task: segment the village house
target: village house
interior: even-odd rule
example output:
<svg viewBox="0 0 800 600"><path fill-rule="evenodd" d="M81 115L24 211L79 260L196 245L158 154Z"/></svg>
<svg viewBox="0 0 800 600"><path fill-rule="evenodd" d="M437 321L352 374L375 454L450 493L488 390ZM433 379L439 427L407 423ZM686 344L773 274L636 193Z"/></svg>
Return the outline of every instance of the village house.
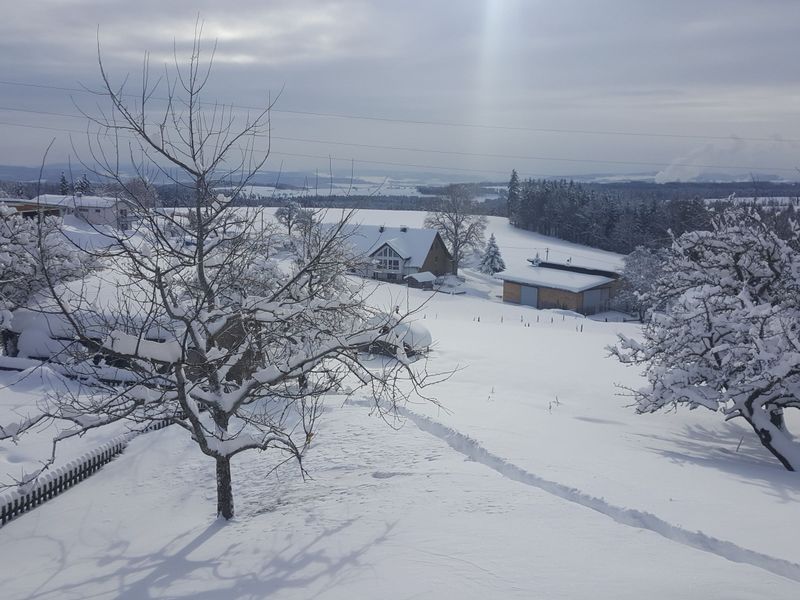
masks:
<svg viewBox="0 0 800 600"><path fill-rule="evenodd" d="M44 194L29 202L39 205L44 210L59 210L61 214L73 214L93 225L104 225L126 230L132 228L133 218L130 209L130 205L125 201L118 198L97 196L86 196L79 194L65 196L49 194Z"/></svg>
<svg viewBox="0 0 800 600"><path fill-rule="evenodd" d="M615 272L572 265L544 262L537 259L529 259L529 266L518 269L511 269L497 275L503 282L503 301L543 309L561 309L573 311L585 315L590 315L608 310L610 302L618 288L620 275Z"/></svg>
<svg viewBox="0 0 800 600"><path fill-rule="evenodd" d="M348 240L355 249L361 259L362 266L357 273L363 276L381 280L397 282L408 282L407 278L412 275L420 274L419 279L426 280L452 273L452 257L438 232L432 229L422 229L416 228L358 225L346 232Z"/></svg>

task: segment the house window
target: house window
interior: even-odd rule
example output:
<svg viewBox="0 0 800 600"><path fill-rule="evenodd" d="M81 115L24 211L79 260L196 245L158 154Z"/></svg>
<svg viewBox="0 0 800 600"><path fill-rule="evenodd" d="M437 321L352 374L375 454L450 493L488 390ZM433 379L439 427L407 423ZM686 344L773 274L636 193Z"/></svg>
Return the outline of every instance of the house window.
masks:
<svg viewBox="0 0 800 600"><path fill-rule="evenodd" d="M95 213L101 213L101 209L95 209Z"/></svg>
<svg viewBox="0 0 800 600"><path fill-rule="evenodd" d="M400 271L400 263L399 259L393 258L380 258L378 261L378 268L382 270L396 271Z"/></svg>

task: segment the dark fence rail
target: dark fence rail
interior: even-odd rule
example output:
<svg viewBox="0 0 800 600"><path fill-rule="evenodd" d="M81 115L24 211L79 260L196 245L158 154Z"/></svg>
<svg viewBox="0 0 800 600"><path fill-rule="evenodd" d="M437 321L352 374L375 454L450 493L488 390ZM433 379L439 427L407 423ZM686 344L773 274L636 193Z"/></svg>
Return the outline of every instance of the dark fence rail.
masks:
<svg viewBox="0 0 800 600"><path fill-rule="evenodd" d="M57 496L87 478L124 451L129 442L140 433L162 429L173 422L169 420L155 421L140 432L133 432L120 435L100 447L61 467L47 472L32 482L0 496L0 526Z"/></svg>

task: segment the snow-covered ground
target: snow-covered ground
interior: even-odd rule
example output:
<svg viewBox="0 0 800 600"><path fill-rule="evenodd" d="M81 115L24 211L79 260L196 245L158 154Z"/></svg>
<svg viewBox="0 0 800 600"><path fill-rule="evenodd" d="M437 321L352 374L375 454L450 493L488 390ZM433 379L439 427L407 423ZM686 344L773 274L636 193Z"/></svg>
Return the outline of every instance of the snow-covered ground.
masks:
<svg viewBox="0 0 800 600"><path fill-rule="evenodd" d="M4 426L25 421L28 417L34 417L47 396L58 393L81 394L82 390L73 382L68 381L46 368L32 368L22 372L0 371L0 423ZM57 434L68 429L65 425L47 421L42 422L15 442L0 442L0 496L7 485L26 480L30 475L39 471L52 454L52 440ZM51 468L58 468L101 446L113 438L130 430L126 423L120 422L112 426L88 431L85 435L61 441Z"/></svg>
<svg viewBox="0 0 800 600"><path fill-rule="evenodd" d="M797 592L797 583L746 563L739 564L640 528L631 527L539 488L518 483L453 449L447 442L409 423L396 432L360 406L339 407L334 400L306 460L314 479L302 482L291 466L268 478L257 454L235 461L239 517L225 526L213 519L213 464L199 454L176 427L136 438L124 455L78 487L2 529L0 585L5 599L162 598L212 599L292 598L615 598L792 598Z"/></svg>
<svg viewBox="0 0 800 600"><path fill-rule="evenodd" d="M233 460L238 517L224 526L214 519L213 463L198 452L182 431L175 427L137 437L123 455L93 477L0 530L1 598L571 598L792 599L800 596L800 557L794 524L800 495L800 479L782 469L746 428L703 410L637 416L614 384L641 386L639 374L607 357L618 331L636 336L637 325L592 320L556 311L543 311L499 303L497 280L466 270L465 295L448 295L385 285L371 297L383 306L420 307L417 316L436 340L428 369L454 374L430 391L444 408L419 401L403 409L404 426L396 431L371 413L363 397L330 399L305 464L312 477L304 482L291 464L268 475L274 457L250 453ZM588 266L619 265L620 257L510 228L502 218L489 221L506 261L523 261L541 248ZM362 211L358 219L371 224L420 226L425 213Z"/></svg>

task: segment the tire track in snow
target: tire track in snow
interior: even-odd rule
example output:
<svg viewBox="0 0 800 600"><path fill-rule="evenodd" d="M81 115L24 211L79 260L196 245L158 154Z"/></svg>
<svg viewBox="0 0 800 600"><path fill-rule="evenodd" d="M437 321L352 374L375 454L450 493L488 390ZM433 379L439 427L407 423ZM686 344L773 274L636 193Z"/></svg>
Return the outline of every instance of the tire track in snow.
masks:
<svg viewBox="0 0 800 600"><path fill-rule="evenodd" d="M435 420L398 406L399 414L411 421L421 430L442 440L460 454L493 470L511 480L539 489L564 500L574 503L602 514L625 526L648 530L674 542L699 550L713 554L736 563L748 564L800 583L800 564L750 550L732 542L716 538L699 531L691 531L669 523L649 512L614 505L601 498L586 493L574 488L535 475L489 451L476 440ZM348 404L374 408L374 402L349 400Z"/></svg>

